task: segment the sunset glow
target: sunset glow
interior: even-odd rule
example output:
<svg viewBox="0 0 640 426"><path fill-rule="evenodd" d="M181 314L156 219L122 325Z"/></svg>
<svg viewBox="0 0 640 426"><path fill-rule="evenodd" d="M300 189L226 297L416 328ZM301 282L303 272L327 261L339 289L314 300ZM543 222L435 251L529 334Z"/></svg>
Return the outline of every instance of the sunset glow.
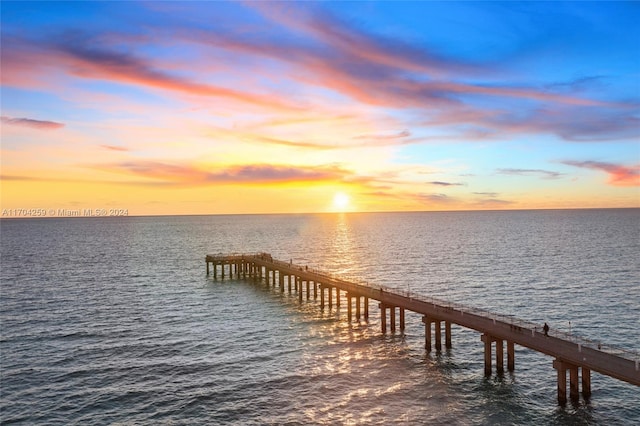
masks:
<svg viewBox="0 0 640 426"><path fill-rule="evenodd" d="M640 9L635 2L528 2L524 3L386 2L160 2L2 2L1 207L13 216L16 209L127 209L130 215L303 212L625 207L640 207Z"/></svg>
<svg viewBox="0 0 640 426"><path fill-rule="evenodd" d="M346 194L342 192L339 192L335 194L333 201L333 206L336 211L343 212L347 210L350 204L350 197Z"/></svg>

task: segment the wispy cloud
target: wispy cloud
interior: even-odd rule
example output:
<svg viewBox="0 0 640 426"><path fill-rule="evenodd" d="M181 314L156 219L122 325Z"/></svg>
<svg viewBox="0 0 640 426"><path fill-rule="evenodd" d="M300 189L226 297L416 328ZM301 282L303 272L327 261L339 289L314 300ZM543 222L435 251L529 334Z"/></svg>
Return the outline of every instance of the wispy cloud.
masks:
<svg viewBox="0 0 640 426"><path fill-rule="evenodd" d="M351 173L337 166L324 166L306 167L284 166L265 164L257 164L255 165L244 165L231 167L224 170L209 173L208 177L208 181L213 182L243 182L270 183L293 182L332 181L340 180Z"/></svg>
<svg viewBox="0 0 640 426"><path fill-rule="evenodd" d="M101 145L101 147L107 150L113 151L126 152L130 151L130 149L126 147L111 145Z"/></svg>
<svg viewBox="0 0 640 426"><path fill-rule="evenodd" d="M483 199L480 199L471 204L476 207L480 207L499 208L515 204L513 201L506 200L494 198L487 198Z"/></svg>
<svg viewBox="0 0 640 426"><path fill-rule="evenodd" d="M632 99L622 101L589 97L577 88L601 80L600 76L582 77L573 81L539 85L511 80L508 84L496 83L499 70L495 64L472 62L457 57L445 55L424 44L384 36L317 6L269 3L250 3L247 7L258 11L268 22L280 24L278 31L266 31L259 37L233 26L214 26L206 30L174 21L171 28L158 29L156 43L198 45L202 67L213 66L207 57L231 57L245 63L256 64L264 84L237 84L255 81L255 76L238 68L214 85L206 76L158 59L153 60L142 54L146 37L69 31L49 34L46 40L13 39L2 47L4 67L12 74L9 83L28 75L29 83L39 68L30 66L44 57L48 67L60 68L70 75L83 78L105 80L200 97L213 97L270 109L296 111L319 107L316 97L296 96L296 92L313 93L315 87L356 104L388 109L419 111L421 121L403 123L413 129L395 133L354 136L377 146L414 144L435 141L469 141L507 138L523 134L551 134L566 140L580 142L629 139L640 136L639 101ZM305 148L318 147L313 143L284 137L280 144ZM419 134L420 127L433 131L442 130L436 137ZM284 79L288 88L295 84L305 90L282 89ZM517 108L496 107L505 104L517 103ZM40 79L47 79L46 69L42 68Z"/></svg>
<svg viewBox="0 0 640 426"><path fill-rule="evenodd" d="M499 208L515 204L515 202L513 201L502 199L497 198L500 194L496 192L473 192L471 194L481 196L474 201L470 204L475 207L486 208Z"/></svg>
<svg viewBox="0 0 640 426"><path fill-rule="evenodd" d="M640 186L640 165L630 166L605 162L595 161L571 161L567 160L560 163L575 167L601 171L607 173L609 177L608 184L615 186Z"/></svg>
<svg viewBox="0 0 640 426"><path fill-rule="evenodd" d="M463 186L466 184L462 183L456 183L441 181L433 181L429 182L426 182L431 185L447 187L454 186Z"/></svg>
<svg viewBox="0 0 640 426"><path fill-rule="evenodd" d="M0 176L0 180L9 181L38 181L43 180L42 178L38 178L29 176L15 175L7 175L3 174L1 175Z"/></svg>
<svg viewBox="0 0 640 426"><path fill-rule="evenodd" d="M395 140L409 137L412 133L407 130L402 131L394 134L382 134L362 135L354 136L353 139L360 140L360 139L369 140Z"/></svg>
<svg viewBox="0 0 640 426"><path fill-rule="evenodd" d="M423 204L443 204L452 203L458 201L455 198L442 193L419 193L414 195L413 194L413 199Z"/></svg>
<svg viewBox="0 0 640 426"><path fill-rule="evenodd" d="M519 134L554 134L562 139L580 142L627 139L640 135L640 126L634 113L640 106L637 101L614 101L595 99L579 95L577 90L566 90L566 84L574 87L587 84L599 77L587 77L559 85L534 86L523 84L500 85L490 81L496 70L489 66L466 63L459 59L434 54L427 48L389 39L360 30L357 25L340 19L327 12L309 14L295 8L268 5L254 5L268 17L292 30L311 37L314 43L284 46L265 40L256 41L232 36L223 39L228 47L276 58L303 69L305 75L315 75L314 82L365 104L393 108L419 108L430 118L423 123L427 126L449 126L448 133L438 139L476 140L481 139L502 139ZM489 105L508 99L523 101L518 109L497 109ZM431 139L416 139L412 143L427 142ZM408 143L399 138L397 143Z"/></svg>
<svg viewBox="0 0 640 426"><path fill-rule="evenodd" d="M312 142L298 141L287 140L278 138L262 136L253 135L250 139L270 144L277 145L299 148L304 148L322 150L335 149L343 147L342 145L336 144L316 143Z"/></svg>
<svg viewBox="0 0 640 426"><path fill-rule="evenodd" d="M22 77L20 71L27 64L36 62L36 58L45 59L48 65L64 69L68 74L82 78L111 81L199 96L223 98L248 104L278 109L294 109L292 105L281 98L262 93L244 91L221 85L199 82L187 77L168 72L166 65L157 65L152 61L134 53L117 49L95 41L101 37L78 31L68 31L49 39L36 41L27 39L13 38L14 43L3 46L3 50L9 50L3 54L3 68L7 68L13 73L7 78L3 78L3 83L20 85ZM29 83L36 71L28 72ZM39 78L46 78L44 67Z"/></svg>
<svg viewBox="0 0 640 426"><path fill-rule="evenodd" d="M563 176L564 174L559 172L540 169L528 169L506 168L501 168L496 170L497 173L500 174L516 176L537 176L546 179L557 179Z"/></svg>
<svg viewBox="0 0 640 426"><path fill-rule="evenodd" d="M3 124L25 127L41 130L56 130L64 127L65 124L53 121L39 120L27 118L14 118L3 116L0 119Z"/></svg>
<svg viewBox="0 0 640 426"><path fill-rule="evenodd" d="M573 79L569 81L558 82L547 84L545 87L551 90L558 90L556 89L566 90L570 92L578 92L586 88L589 88L595 86L600 86L604 83L602 82L608 78L602 75L595 75L591 76L586 76Z"/></svg>
<svg viewBox="0 0 640 426"><path fill-rule="evenodd" d="M477 195L485 196L487 197L494 198L498 196L499 194L495 192L472 192L472 194Z"/></svg>
<svg viewBox="0 0 640 426"><path fill-rule="evenodd" d="M338 143L334 142L310 142L302 140L289 140L271 137L255 135L251 135L249 139L275 145L321 150L326 150L379 147L405 145L422 142L421 141L406 138L411 135L408 131L403 131L398 134L384 135L360 135L352 137L350 140L343 140Z"/></svg>
<svg viewBox="0 0 640 426"><path fill-rule="evenodd" d="M191 164L150 161L128 161L105 165L96 165L92 167L111 172L125 173L175 184L197 185L220 184L266 184L300 182L340 182L353 173L336 165L314 166L302 166L259 164L251 164L228 166L214 166L208 167Z"/></svg>

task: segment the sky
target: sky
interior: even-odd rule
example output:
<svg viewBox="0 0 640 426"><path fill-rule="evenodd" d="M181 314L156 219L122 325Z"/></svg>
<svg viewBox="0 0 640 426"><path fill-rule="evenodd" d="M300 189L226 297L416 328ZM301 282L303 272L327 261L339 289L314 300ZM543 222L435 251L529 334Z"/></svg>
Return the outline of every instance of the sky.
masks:
<svg viewBox="0 0 640 426"><path fill-rule="evenodd" d="M108 212L126 210L129 215L284 213L344 211L412 211L640 207L640 25L640 2L167 2L1 2L1 140L0 200L4 218L41 208L51 216L76 209Z"/></svg>

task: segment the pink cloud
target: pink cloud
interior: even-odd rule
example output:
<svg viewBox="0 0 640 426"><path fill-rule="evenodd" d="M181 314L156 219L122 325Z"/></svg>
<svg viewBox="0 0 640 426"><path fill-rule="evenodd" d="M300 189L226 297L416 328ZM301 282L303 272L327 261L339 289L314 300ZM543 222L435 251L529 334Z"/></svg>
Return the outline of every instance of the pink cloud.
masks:
<svg viewBox="0 0 640 426"><path fill-rule="evenodd" d="M104 80L184 93L185 94L210 97L218 97L269 108L292 110L295 106L274 95L268 95L233 89L228 87L198 82L185 77L170 74L161 67L157 67L152 62L130 53L125 53L105 47L97 47L82 34L72 34L53 41L36 43L25 40L17 40L3 47L3 84L24 87L31 87L37 84L42 85L49 77L50 68L61 70L73 76L90 79ZM37 63L46 63L49 69L32 65Z"/></svg>
<svg viewBox="0 0 640 426"><path fill-rule="evenodd" d="M614 186L640 186L640 165L630 166L626 166L618 164L596 161L563 161L562 163L567 165L594 170L602 171L608 174L609 178L608 183Z"/></svg>
<svg viewBox="0 0 640 426"><path fill-rule="evenodd" d="M41 130L56 130L61 128L65 126L65 124L57 122L43 120L39 120L27 118L14 118L3 116L0 119L3 124L25 127Z"/></svg>
<svg viewBox="0 0 640 426"><path fill-rule="evenodd" d="M3 48L3 82L31 87L35 73L39 72L40 81L48 80L51 67L75 77L104 80L191 95L210 97L277 110L298 111L317 109L317 98L297 94L317 93L307 87L297 90L289 90L297 83L341 95L340 102L363 104L367 107L418 110L423 119L415 125L444 131L439 136L421 136L420 132L412 129L412 137L369 137L367 146L400 145L433 141L502 139L518 134L553 134L563 139L580 142L627 139L639 136L640 120L632 114L638 103L611 102L579 96L561 89L568 84L537 87L519 83L496 84L496 66L469 63L454 57L440 54L429 46L401 41L372 33L317 8L275 3L252 3L248 6L256 9L271 21L281 25L288 36L266 31L256 38L251 32L217 26L212 30L179 27L159 30L155 42L195 44L201 56L197 63L200 70L217 66L209 57L223 57L228 61L251 65L227 70L223 76L234 83L213 83L195 78L191 70L175 71L177 64L144 58L136 49L149 41L145 37L107 34L88 37L84 34L68 33L44 41L12 40ZM303 148L331 149L339 145L267 137L264 142ZM500 109L493 107L506 98L511 102L523 101L516 108ZM267 80L266 93L244 82ZM581 78L577 83L584 85L594 78ZM274 94L284 86L287 93ZM42 62L47 68L36 66Z"/></svg>
<svg viewBox="0 0 640 426"><path fill-rule="evenodd" d="M513 84L506 85L481 83L483 76L495 74L495 70L485 66L468 64L456 59L439 56L423 46L414 46L368 33L325 12L313 13L294 7L270 3L251 5L268 18L298 33L311 37L312 41L283 44L263 39L258 41L229 34L225 37L204 37L208 42L229 50L265 56L287 62L295 67L294 78L301 82L331 89L362 103L381 107L400 108L421 108L426 115L435 114L424 125L449 126L450 133L438 139L479 140L490 138L498 139L524 133L541 133L554 134L565 140L585 142L589 141L626 139L638 136L639 120L633 116L633 109L639 106L634 102L613 102L583 97L564 92L552 84L541 87ZM497 110L490 106L502 97L525 101L521 109ZM410 140L397 140L399 144L426 141L417 137ZM595 78L582 78L578 80L582 86Z"/></svg>

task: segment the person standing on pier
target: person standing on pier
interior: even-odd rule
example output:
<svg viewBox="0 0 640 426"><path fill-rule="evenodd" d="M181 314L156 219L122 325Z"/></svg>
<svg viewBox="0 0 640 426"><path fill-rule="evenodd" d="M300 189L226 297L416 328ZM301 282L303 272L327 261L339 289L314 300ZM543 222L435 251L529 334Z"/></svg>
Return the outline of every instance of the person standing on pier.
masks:
<svg viewBox="0 0 640 426"><path fill-rule="evenodd" d="M547 323L545 321L543 328L543 329L545 336L548 336L549 327Z"/></svg>

